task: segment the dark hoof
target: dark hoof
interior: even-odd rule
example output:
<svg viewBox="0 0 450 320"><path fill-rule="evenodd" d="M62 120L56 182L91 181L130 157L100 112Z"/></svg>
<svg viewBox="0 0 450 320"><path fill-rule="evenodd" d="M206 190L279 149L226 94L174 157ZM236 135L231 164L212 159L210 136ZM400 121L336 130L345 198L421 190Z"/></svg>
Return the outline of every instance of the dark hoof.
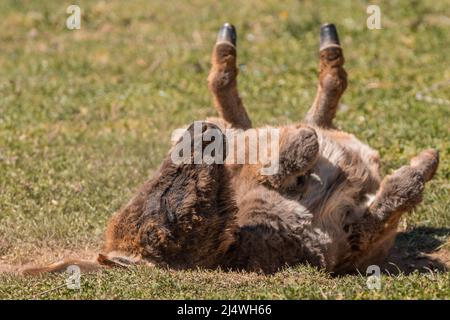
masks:
<svg viewBox="0 0 450 320"><path fill-rule="evenodd" d="M231 24L229 23L225 23L221 28L218 33L217 42L221 42L224 41L229 42L235 46L236 46L236 42L237 38L235 27Z"/></svg>
<svg viewBox="0 0 450 320"><path fill-rule="evenodd" d="M340 44L338 34L336 28L334 24L325 24L321 26L320 35L320 50L324 49L331 46L340 46Z"/></svg>

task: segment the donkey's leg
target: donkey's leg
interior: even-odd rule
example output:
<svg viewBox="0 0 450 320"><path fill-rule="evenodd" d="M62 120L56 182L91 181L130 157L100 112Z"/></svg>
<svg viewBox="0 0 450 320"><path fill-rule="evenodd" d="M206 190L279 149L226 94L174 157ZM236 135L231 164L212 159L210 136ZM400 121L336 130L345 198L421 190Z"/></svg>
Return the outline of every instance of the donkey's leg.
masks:
<svg viewBox="0 0 450 320"><path fill-rule="evenodd" d="M306 121L310 124L326 128L333 127L333 120L335 116L340 98L347 87L347 75L343 67L344 61L343 51L340 45L336 27L332 24L326 24L321 27L320 40L320 66L319 83L315 99L313 105L306 115Z"/></svg>
<svg viewBox="0 0 450 320"><path fill-rule="evenodd" d="M266 273L272 273L285 266L306 262L319 267L327 267L325 256L328 240L326 236L311 226L313 215L287 199L278 192L262 186L258 186L246 193L239 206L239 211L236 216L237 227L234 242L223 257L222 266L226 268L241 269L256 271L262 271Z"/></svg>
<svg viewBox="0 0 450 320"><path fill-rule="evenodd" d="M220 116L229 123L232 127L246 129L251 128L251 122L241 100L238 93L237 82L238 69L236 66L236 33L235 28L231 24L225 23L220 30L212 54L212 66L208 78L209 89L213 93L215 106Z"/></svg>
<svg viewBox="0 0 450 320"><path fill-rule="evenodd" d="M389 251L394 241L399 221L403 213L410 211L421 202L425 183L431 179L436 171L439 161L439 156L437 151L430 149L423 152L411 160L410 166L403 166L392 174L384 178L379 191L365 213L361 216L348 217L344 223L344 228L348 233L348 240L351 251L351 253L347 262L354 266L363 266L374 261L379 261L385 258ZM345 264L340 267L351 267Z"/></svg>
<svg viewBox="0 0 450 320"><path fill-rule="evenodd" d="M318 157L319 146L317 134L313 128L305 126L287 126L280 130L278 157L277 159L271 154L272 161L278 160L278 167L272 166L275 170L269 174L259 176L259 182L270 186L275 189L291 189L298 186L304 176L314 165ZM271 150L271 153L275 151Z"/></svg>
<svg viewBox="0 0 450 320"><path fill-rule="evenodd" d="M391 175L386 177L382 182L380 189L369 209L371 214L374 215L384 223L389 222L396 214L409 211L422 201L422 194L425 182L429 181L434 175L437 169L439 162L439 155L437 151L432 149L427 149L411 160L410 165L400 168Z"/></svg>

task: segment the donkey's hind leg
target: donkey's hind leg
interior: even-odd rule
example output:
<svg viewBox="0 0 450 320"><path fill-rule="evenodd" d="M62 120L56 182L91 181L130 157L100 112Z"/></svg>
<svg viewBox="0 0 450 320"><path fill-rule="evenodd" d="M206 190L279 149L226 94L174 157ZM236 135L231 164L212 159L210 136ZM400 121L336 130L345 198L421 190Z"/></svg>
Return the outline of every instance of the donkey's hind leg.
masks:
<svg viewBox="0 0 450 320"><path fill-rule="evenodd" d="M215 106L220 116L234 128L247 129L251 127L251 122L247 113L239 96L237 85L237 81L238 69L236 65L237 52L236 51L236 33L235 28L231 24L225 23L220 30L212 54L212 66L208 78L208 85L211 92L213 93Z"/></svg>
<svg viewBox="0 0 450 320"><path fill-rule="evenodd" d="M347 74L343 67L344 61L343 51L340 45L336 27L332 24L326 24L321 27L320 40L320 66L319 83L315 99L313 105L306 115L306 123L325 128L332 128L339 101L347 86Z"/></svg>
<svg viewBox="0 0 450 320"><path fill-rule="evenodd" d="M387 255L394 242L398 224L403 213L410 211L421 202L425 183L433 177L437 169L439 161L439 156L436 150L430 149L424 151L416 157L412 159L410 165L401 167L392 174L384 178L378 191L375 197L370 205L362 215L348 216L344 223L344 229L348 234L349 256L337 269L341 271L348 271L349 268L359 267L363 268L369 264L377 263L381 262Z"/></svg>

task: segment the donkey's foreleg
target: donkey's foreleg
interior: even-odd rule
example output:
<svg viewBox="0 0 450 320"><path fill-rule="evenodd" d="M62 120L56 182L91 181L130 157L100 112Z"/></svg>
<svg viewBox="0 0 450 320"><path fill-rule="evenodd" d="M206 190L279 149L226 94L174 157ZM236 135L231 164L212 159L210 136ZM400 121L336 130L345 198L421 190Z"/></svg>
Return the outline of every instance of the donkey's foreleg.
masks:
<svg viewBox="0 0 450 320"><path fill-rule="evenodd" d="M334 127L332 122L335 116L340 98L347 87L347 74L343 67L344 61L343 51L340 45L336 27L332 24L326 24L321 27L320 40L320 64L319 83L315 99L311 108L306 115L306 122L310 124L326 128Z"/></svg>
<svg viewBox="0 0 450 320"><path fill-rule="evenodd" d="M235 28L231 24L225 23L219 32L216 43L213 50L212 57L212 66L208 78L208 85L211 92L213 93L215 106L220 116L232 126L236 128L247 129L251 127L251 122L247 113L239 96L237 85L237 81L238 69L236 65L237 52L236 51L236 33Z"/></svg>
<svg viewBox="0 0 450 320"><path fill-rule="evenodd" d="M272 161L278 161L278 166L273 166L275 170L269 174L265 175L259 175L259 181L275 189L288 189L299 183L316 162L318 156L319 146L317 134L313 128L305 126L288 126L281 129L280 133L278 153L279 154L271 154ZM272 153L275 151L271 150Z"/></svg>

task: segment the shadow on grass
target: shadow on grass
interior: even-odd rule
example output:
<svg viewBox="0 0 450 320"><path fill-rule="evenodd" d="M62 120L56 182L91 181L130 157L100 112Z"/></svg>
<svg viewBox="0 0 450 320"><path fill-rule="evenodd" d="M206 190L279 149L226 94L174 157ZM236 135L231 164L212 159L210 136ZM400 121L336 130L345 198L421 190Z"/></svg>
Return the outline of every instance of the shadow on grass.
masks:
<svg viewBox="0 0 450 320"><path fill-rule="evenodd" d="M450 235L450 228L442 227L438 228L428 227L419 227L412 230L404 232L400 232L397 236L396 241L391 253L382 267L387 273L394 274L398 274L401 272L405 274L409 274L417 270L421 273L429 273L430 271L445 272L449 272L450 250L440 249Z"/></svg>

